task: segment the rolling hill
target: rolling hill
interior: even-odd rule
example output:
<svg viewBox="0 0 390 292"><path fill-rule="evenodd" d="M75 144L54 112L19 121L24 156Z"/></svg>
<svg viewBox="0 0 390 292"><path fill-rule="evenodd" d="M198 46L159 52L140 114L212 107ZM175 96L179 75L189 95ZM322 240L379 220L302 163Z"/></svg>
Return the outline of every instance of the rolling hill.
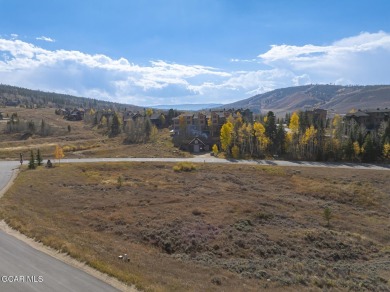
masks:
<svg viewBox="0 0 390 292"><path fill-rule="evenodd" d="M390 85L356 86L324 85L307 85L280 89L254 96L247 99L224 105L224 109L235 108L248 108L257 113L264 113L271 111L277 114L281 115L285 113L310 108L315 108L332 109L338 113L346 113L353 109L381 108L390 107Z"/></svg>
<svg viewBox="0 0 390 292"><path fill-rule="evenodd" d="M0 84L0 106L11 105L23 105L27 107L45 107L49 106L53 107L72 108L76 107L91 108L101 108L122 109L126 108L130 110L143 110L143 108L133 105L123 104L107 101L69 95L28 89L24 88Z"/></svg>

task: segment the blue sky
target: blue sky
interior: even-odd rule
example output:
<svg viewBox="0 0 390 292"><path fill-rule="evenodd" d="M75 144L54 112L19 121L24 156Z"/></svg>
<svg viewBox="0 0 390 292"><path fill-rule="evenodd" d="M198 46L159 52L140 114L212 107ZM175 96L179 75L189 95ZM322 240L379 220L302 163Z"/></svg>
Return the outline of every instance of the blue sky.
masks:
<svg viewBox="0 0 390 292"><path fill-rule="evenodd" d="M0 0L0 82L40 90L60 92L145 106L160 104L201 103L228 103L278 88L314 83L357 84L390 84L390 22L388 16L390 1L386 0L357 1L275 0L254 1L212 0L164 0L134 1L116 0L104 1L44 0L38 1Z"/></svg>

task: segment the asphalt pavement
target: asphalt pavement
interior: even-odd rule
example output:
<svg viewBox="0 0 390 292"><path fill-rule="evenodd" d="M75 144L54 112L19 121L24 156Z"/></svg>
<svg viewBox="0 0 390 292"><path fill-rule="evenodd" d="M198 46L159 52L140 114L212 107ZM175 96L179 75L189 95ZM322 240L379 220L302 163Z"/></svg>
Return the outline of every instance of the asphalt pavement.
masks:
<svg viewBox="0 0 390 292"><path fill-rule="evenodd" d="M35 291L44 292L63 292L70 291L74 292L95 291L119 291L108 284L80 270L37 250L20 240L1 230L0 231L0 292L31 292ZM19 161L0 161L0 198L3 191L10 186L10 182L19 165Z"/></svg>
<svg viewBox="0 0 390 292"><path fill-rule="evenodd" d="M0 291L9 292L28 292L32 291L41 292L48 292L59 291L63 292L88 291L119 291L111 286L84 272L31 247L31 246L0 230Z"/></svg>

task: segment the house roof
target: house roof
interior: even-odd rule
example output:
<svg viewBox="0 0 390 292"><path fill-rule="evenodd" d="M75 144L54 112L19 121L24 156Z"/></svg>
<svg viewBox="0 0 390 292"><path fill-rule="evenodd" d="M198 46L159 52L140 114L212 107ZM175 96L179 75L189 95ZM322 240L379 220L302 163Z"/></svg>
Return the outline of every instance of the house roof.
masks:
<svg viewBox="0 0 390 292"><path fill-rule="evenodd" d="M205 144L202 140L197 137L195 137L195 138L191 140L188 144L191 145L191 144L195 144L195 141L198 141L198 143L205 145Z"/></svg>
<svg viewBox="0 0 390 292"><path fill-rule="evenodd" d="M366 113L361 111L358 111L354 113L349 113L345 115L348 117L368 117L370 116Z"/></svg>
<svg viewBox="0 0 390 292"><path fill-rule="evenodd" d="M151 120L160 119L161 113L153 113L150 117Z"/></svg>
<svg viewBox="0 0 390 292"><path fill-rule="evenodd" d="M390 113L390 109L386 108L382 109L379 108L375 109L368 109L364 111L367 113Z"/></svg>

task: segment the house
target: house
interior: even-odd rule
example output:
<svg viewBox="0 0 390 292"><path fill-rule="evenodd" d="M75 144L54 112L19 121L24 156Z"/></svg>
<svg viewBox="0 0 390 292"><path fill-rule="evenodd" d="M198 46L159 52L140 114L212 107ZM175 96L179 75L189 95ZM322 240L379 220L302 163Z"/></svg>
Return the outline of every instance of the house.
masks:
<svg viewBox="0 0 390 292"><path fill-rule="evenodd" d="M84 119L85 111L84 109L79 108L74 108L73 110L69 109L65 109L65 111L61 109L60 108L59 114L64 116L64 120L65 119L69 121L80 121Z"/></svg>
<svg viewBox="0 0 390 292"><path fill-rule="evenodd" d="M15 107L19 105L20 103L20 101L12 101L8 100L5 102L5 106Z"/></svg>
<svg viewBox="0 0 390 292"><path fill-rule="evenodd" d="M324 127L326 124L327 114L327 110L317 108L319 109L309 110L308 110L304 113L306 113L309 121L313 124L320 125L321 123Z"/></svg>
<svg viewBox="0 0 390 292"><path fill-rule="evenodd" d="M174 140L174 145L182 150L187 151L194 153L198 153L206 151L210 151L211 146L210 146L213 142L212 140L205 138L196 137L192 139L176 140Z"/></svg>
<svg viewBox="0 0 390 292"><path fill-rule="evenodd" d="M162 116L164 116L163 113L154 113L149 117L151 118L149 118L152 124L154 125L158 128L160 128L164 126L162 123L163 119Z"/></svg>
<svg viewBox="0 0 390 292"><path fill-rule="evenodd" d="M376 109L359 110L353 113L350 113L346 114L345 119L348 121L352 120L352 119L360 125L364 126L368 129L373 129L378 128L383 121L390 121L390 109L387 108L383 109L378 108Z"/></svg>
<svg viewBox="0 0 390 292"><path fill-rule="evenodd" d="M180 133L180 130L184 130L188 133L199 136L203 133L213 136L219 136L220 130L224 123L226 123L228 117L231 116L235 119L237 118L239 112L245 123L246 122L251 123L253 122L253 116L251 110L244 110L240 109L236 111L234 109L224 110L204 112L192 113L186 113L172 119L173 121L173 131L176 133Z"/></svg>
<svg viewBox="0 0 390 292"><path fill-rule="evenodd" d="M188 144L189 151L195 153L197 153L205 151L209 151L210 147L198 137L193 138Z"/></svg>

